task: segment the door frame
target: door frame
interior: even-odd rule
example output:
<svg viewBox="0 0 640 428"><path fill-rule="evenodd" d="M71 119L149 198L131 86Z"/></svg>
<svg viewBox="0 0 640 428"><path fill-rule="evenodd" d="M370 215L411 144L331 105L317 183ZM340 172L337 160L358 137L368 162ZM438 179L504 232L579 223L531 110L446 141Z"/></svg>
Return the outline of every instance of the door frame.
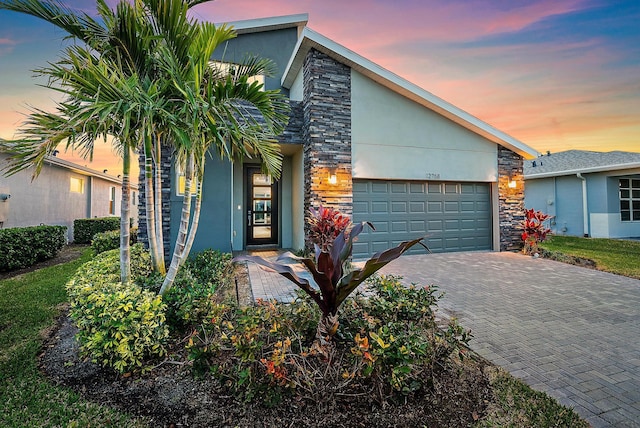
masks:
<svg viewBox="0 0 640 428"><path fill-rule="evenodd" d="M279 245L279 182L272 179L271 190L271 224L271 236L267 238L254 238L253 233L253 182L252 177L255 172L262 172L260 164L245 164L243 173L244 183L244 202L245 208L244 213L245 247L257 245Z"/></svg>

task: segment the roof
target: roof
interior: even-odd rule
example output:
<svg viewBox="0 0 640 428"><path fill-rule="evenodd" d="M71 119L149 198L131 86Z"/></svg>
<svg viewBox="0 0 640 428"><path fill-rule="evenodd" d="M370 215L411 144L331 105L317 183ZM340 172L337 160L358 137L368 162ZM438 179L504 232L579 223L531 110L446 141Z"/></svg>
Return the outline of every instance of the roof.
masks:
<svg viewBox="0 0 640 428"><path fill-rule="evenodd" d="M55 165L64 168L68 169L74 172L82 175L95 177L103 179L117 184L121 184L123 182L119 176L115 176L86 167L74 163L54 156L47 156L44 162L51 165ZM131 188L135 190L138 186L132 183Z"/></svg>
<svg viewBox="0 0 640 428"><path fill-rule="evenodd" d="M640 168L640 153L618 151L604 152L600 152L577 150L570 150L541 156L534 160L524 162L524 173L525 179L532 179L568 175L573 175L579 173L587 173L612 171L635 168Z"/></svg>
<svg viewBox="0 0 640 428"><path fill-rule="evenodd" d="M296 46L283 75L281 83L284 88L290 89L303 64L305 58L310 49L315 49L327 55L361 73L376 82L417 103L438 113L461 126L515 152L528 159L536 158L540 153L518 140L429 92L343 46L305 26L301 33Z"/></svg>
<svg viewBox="0 0 640 428"><path fill-rule="evenodd" d="M308 14L303 14L289 15L272 17L229 22L228 25L232 25L237 34L244 34L277 30L289 28L300 28L305 27L308 21Z"/></svg>

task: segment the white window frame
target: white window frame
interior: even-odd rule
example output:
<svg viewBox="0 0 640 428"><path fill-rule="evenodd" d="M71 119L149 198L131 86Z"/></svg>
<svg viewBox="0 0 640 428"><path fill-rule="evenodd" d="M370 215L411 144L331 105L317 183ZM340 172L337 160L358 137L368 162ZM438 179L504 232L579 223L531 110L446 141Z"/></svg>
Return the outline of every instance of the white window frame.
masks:
<svg viewBox="0 0 640 428"><path fill-rule="evenodd" d="M619 197L620 219L621 222L636 222L640 221L640 178L636 177L622 177L618 179L619 191Z"/></svg>
<svg viewBox="0 0 640 428"><path fill-rule="evenodd" d="M115 215L116 209L116 205L115 201L116 197L116 187L114 186L110 186L109 189L109 209L108 213L111 215Z"/></svg>
<svg viewBox="0 0 640 428"><path fill-rule="evenodd" d="M72 176L70 178L70 186L69 184L70 193L80 194L84 194L85 181L84 178Z"/></svg>

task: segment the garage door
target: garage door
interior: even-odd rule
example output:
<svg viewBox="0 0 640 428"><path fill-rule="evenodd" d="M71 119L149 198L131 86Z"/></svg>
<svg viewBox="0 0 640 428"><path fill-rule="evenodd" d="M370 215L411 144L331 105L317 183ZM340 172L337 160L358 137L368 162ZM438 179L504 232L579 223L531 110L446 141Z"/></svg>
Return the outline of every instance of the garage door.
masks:
<svg viewBox="0 0 640 428"><path fill-rule="evenodd" d="M360 234L358 240L354 245L354 258L362 258L420 236L426 236L425 242L432 252L447 252L491 249L492 240L490 188L488 183L466 183L370 180L353 180L353 222L370 221L374 225L375 231L367 230ZM420 246L412 248L411 253L425 253L424 249Z"/></svg>

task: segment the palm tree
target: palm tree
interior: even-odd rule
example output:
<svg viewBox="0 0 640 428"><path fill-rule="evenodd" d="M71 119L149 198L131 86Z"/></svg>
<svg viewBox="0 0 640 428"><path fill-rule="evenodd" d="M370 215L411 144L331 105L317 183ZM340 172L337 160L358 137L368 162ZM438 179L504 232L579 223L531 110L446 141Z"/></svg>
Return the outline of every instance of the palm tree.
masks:
<svg viewBox="0 0 640 428"><path fill-rule="evenodd" d="M281 165L281 156L273 137L282 130L287 119L288 106L276 91L262 91L260 84L248 82L250 76L269 73L270 63L255 59L231 69L212 66L209 59L217 46L235 36L229 27L195 22L187 17L188 8L205 1L197 0L137 0L133 5L122 0L113 12L103 0L97 0L98 12L104 22L103 26L86 14L75 13L60 3L37 0L0 0L0 8L31 14L54 24L86 43L88 49L68 48L65 59L43 72L55 77L67 99L59 105L57 115L35 111L22 130L23 138L11 145L18 151L9 172L34 166L39 170L45 155L50 153L67 138L67 147L78 148L90 159L95 137L113 135L123 157L123 204L123 209L128 209L128 171L131 150L138 145L144 148L147 228L154 269L163 273L162 225L161 206L159 151L162 144L171 144L178 162L186 173L186 188L179 233L170 267L160 293L169 291L178 269L187 256L198 226L205 158L208 152L233 161L249 156L259 156L267 173L278 176ZM121 263L128 266L128 213L122 212ZM191 194L194 177L198 178L195 212L191 215ZM123 267L123 282L129 279Z"/></svg>

